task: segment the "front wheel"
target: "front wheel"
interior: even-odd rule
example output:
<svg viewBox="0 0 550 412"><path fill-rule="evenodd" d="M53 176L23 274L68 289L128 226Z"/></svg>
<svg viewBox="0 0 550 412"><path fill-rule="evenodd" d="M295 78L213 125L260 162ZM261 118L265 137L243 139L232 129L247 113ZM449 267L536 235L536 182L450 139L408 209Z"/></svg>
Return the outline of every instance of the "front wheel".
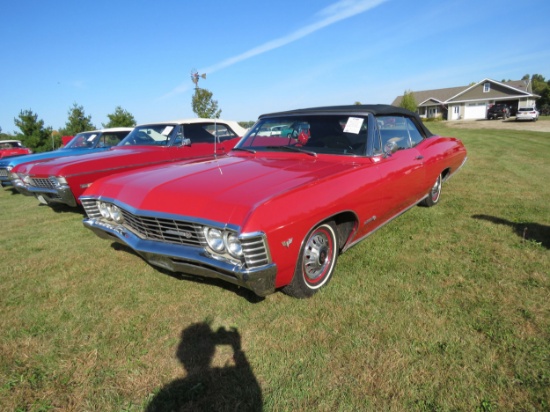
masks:
<svg viewBox="0 0 550 412"><path fill-rule="evenodd" d="M437 178L428 195L421 203L421 205L429 207L431 207L435 205L439 202L441 194L442 182L442 178L441 173Z"/></svg>
<svg viewBox="0 0 550 412"><path fill-rule="evenodd" d="M338 243L334 223L330 222L321 224L313 229L308 235L302 247L296 267L294 275L291 283L283 288L283 292L291 296L298 298L306 298L312 296L319 289L328 283L333 274L337 259L338 253Z"/></svg>

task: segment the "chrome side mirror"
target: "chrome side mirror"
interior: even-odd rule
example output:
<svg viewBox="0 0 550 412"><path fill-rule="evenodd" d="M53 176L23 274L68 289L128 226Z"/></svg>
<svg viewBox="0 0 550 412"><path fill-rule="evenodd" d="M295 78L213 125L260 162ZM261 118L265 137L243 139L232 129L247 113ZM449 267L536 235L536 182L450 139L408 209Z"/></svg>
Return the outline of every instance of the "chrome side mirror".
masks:
<svg viewBox="0 0 550 412"><path fill-rule="evenodd" d="M398 146L396 142L394 141L388 141L384 147L384 153L386 156L390 156L398 150Z"/></svg>

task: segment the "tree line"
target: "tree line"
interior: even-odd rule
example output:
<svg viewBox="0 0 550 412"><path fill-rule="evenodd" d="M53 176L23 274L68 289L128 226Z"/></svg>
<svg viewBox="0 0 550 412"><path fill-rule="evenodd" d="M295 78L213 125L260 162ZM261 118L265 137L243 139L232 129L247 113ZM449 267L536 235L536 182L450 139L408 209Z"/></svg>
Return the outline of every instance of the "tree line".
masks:
<svg viewBox="0 0 550 412"><path fill-rule="evenodd" d="M20 131L15 133L13 136L5 133L0 133L0 138L3 139L13 138L21 141L24 146L31 148L34 152L38 153L55 149L60 147L62 143L61 136L73 136L81 132L99 129L91 122L91 116L86 115L84 108L75 102L68 112L68 118L65 126L57 130L45 125L44 121L37 116L31 109L21 110L18 116L13 121ZM136 123L134 116L130 113L118 105L112 113L107 115L109 121L101 125L101 128L124 127L134 127Z"/></svg>
<svg viewBox="0 0 550 412"><path fill-rule="evenodd" d="M44 121L30 109L20 111L18 117L14 118L14 123L21 130L13 135L3 133L0 126L0 140L7 139L17 139L37 153L48 151L61 147L62 143L62 136L73 136L79 133L99 129L92 122L90 115L86 115L84 107L74 102L68 112L68 118L64 127L57 130L45 125ZM196 87L191 104L193 112L200 118L219 118L222 110L218 108L218 102L212 98L213 94L208 90ZM118 105L112 113L107 115L109 121L101 124L101 128L125 127L136 127L136 120L132 114Z"/></svg>

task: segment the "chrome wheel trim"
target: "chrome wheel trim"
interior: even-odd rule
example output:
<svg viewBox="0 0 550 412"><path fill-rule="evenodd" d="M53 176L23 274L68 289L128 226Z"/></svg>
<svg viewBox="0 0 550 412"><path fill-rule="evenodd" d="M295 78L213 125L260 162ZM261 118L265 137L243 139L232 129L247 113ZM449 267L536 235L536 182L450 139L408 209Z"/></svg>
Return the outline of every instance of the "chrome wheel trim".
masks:
<svg viewBox="0 0 550 412"><path fill-rule="evenodd" d="M335 251L335 233L329 225L324 225L317 228L308 239L303 251L302 270L304 280L307 286L313 289L319 288L330 278L330 274L334 265L336 256Z"/></svg>
<svg viewBox="0 0 550 412"><path fill-rule="evenodd" d="M433 203L437 203L440 197L442 184L441 183L441 175L439 175L435 183L430 192L431 199Z"/></svg>

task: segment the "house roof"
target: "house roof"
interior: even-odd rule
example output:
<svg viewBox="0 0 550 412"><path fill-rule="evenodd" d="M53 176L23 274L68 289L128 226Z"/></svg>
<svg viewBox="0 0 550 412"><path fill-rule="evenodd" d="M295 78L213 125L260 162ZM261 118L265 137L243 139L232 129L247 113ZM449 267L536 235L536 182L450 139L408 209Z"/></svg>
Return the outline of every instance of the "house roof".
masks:
<svg viewBox="0 0 550 412"><path fill-rule="evenodd" d="M450 101L461 101L460 96L464 95L469 91L487 82L490 82L496 85L502 90L507 90L510 95L516 95L539 97L532 94L531 83L520 80L516 80L503 82L499 82L491 79L485 78L479 82L470 85L439 89L419 91L413 91L412 94L419 107L428 106L432 106L438 104L444 104ZM399 106L404 96L402 95L395 98L391 105Z"/></svg>

